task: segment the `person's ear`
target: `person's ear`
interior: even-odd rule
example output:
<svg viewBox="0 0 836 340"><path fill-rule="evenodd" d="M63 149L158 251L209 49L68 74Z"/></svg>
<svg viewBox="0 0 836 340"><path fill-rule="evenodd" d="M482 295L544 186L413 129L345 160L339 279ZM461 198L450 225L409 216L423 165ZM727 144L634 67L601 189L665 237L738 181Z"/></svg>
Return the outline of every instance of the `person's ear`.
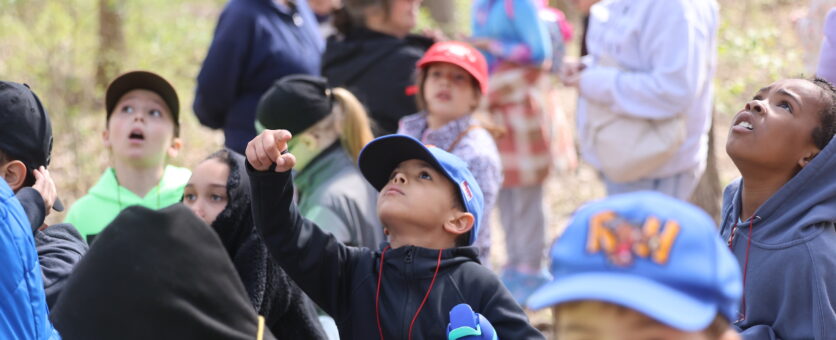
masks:
<svg viewBox="0 0 836 340"><path fill-rule="evenodd" d="M168 149L167 153L169 157L169 158L173 158L177 156L179 152L182 147L182 141L179 137L175 137L173 138L172 139L171 144Z"/></svg>
<svg viewBox="0 0 836 340"><path fill-rule="evenodd" d="M1 167L0 168L0 174L3 178L8 184L11 188L13 192L15 192L22 188L27 176L27 168L25 164L19 160L14 160L8 162Z"/></svg>
<svg viewBox="0 0 836 340"><path fill-rule="evenodd" d="M102 139L103 143L106 148L110 148L112 145L109 134L109 129L105 129L102 133Z"/></svg>
<svg viewBox="0 0 836 340"><path fill-rule="evenodd" d="M467 212L455 211L449 219L443 224L443 228L448 232L457 235L461 235L470 232L473 226L475 221L475 217L471 213Z"/></svg>
<svg viewBox="0 0 836 340"><path fill-rule="evenodd" d="M741 336L735 330L730 327L730 328L726 330L723 334L720 335L719 340L741 340Z"/></svg>
<svg viewBox="0 0 836 340"><path fill-rule="evenodd" d="M815 149L817 150L808 153L800 159L799 158L798 165L802 168L803 168L808 165L819 152L821 150Z"/></svg>

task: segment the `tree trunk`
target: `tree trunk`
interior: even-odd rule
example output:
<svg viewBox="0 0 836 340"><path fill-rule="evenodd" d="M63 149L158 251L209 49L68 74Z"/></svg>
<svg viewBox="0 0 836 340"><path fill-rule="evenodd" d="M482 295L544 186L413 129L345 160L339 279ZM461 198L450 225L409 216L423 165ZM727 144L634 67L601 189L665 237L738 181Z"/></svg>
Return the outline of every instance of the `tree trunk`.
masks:
<svg viewBox="0 0 836 340"><path fill-rule="evenodd" d="M691 202L703 209L717 222L720 220L721 208L720 204L722 192L717 166L717 162L714 131L715 129L714 119L716 115L712 111L712 122L709 132L708 149L706 169L699 182L691 198Z"/></svg>
<svg viewBox="0 0 836 340"><path fill-rule="evenodd" d="M98 0L99 16L99 48L97 56L96 79L96 84L104 89L109 83L120 71L120 61L124 48L124 36L122 26L122 13L123 3L119 0Z"/></svg>

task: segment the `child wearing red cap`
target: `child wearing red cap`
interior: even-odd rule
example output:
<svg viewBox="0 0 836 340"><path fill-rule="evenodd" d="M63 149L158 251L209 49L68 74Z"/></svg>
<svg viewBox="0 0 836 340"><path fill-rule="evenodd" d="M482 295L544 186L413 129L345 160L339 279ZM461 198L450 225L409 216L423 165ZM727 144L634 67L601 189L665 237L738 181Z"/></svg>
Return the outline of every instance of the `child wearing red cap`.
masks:
<svg viewBox="0 0 836 340"><path fill-rule="evenodd" d="M488 72L486 60L480 52L468 44L454 41L435 43L418 62L417 95L418 106L424 111L400 119L398 133L415 137L425 144L433 145L449 152L464 160L484 193L485 219L478 235L476 245L479 249L481 263L488 264L490 252L490 227L488 223L489 217L503 179L499 154L491 134L473 117L482 96L488 91Z"/></svg>

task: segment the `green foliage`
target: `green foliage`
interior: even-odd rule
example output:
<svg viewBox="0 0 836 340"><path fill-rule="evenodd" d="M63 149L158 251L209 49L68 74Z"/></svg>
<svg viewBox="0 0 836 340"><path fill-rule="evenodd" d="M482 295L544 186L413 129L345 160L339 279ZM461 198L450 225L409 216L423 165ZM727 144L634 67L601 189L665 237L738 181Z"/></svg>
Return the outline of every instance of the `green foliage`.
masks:
<svg viewBox="0 0 836 340"><path fill-rule="evenodd" d="M718 114L717 119L730 119L757 90L779 79L800 76L804 73L802 59L803 51L789 19L781 21L774 18L788 17L780 14L788 12L787 1L773 0L752 0L748 1L722 1L721 24L718 36L718 68L715 80L715 95Z"/></svg>
<svg viewBox="0 0 836 340"><path fill-rule="evenodd" d="M109 158L100 137L105 126L104 101L104 89L97 86L95 81L96 63L99 52L99 2L95 0L58 1L54 0L0 0L0 18L3 28L0 32L0 79L28 83L41 98L53 121L54 144L53 161L50 169L58 185L59 193L66 204L70 204L90 187L108 164ZM157 0L127 1L113 0L123 19L124 49L119 58L119 73L136 69L144 69L159 73L171 81L178 91L181 103L181 122L183 126L184 153L171 163L190 166L221 144L222 138L219 133L199 127L191 110L196 77L212 37L217 17L226 0L197 0L179 1Z"/></svg>

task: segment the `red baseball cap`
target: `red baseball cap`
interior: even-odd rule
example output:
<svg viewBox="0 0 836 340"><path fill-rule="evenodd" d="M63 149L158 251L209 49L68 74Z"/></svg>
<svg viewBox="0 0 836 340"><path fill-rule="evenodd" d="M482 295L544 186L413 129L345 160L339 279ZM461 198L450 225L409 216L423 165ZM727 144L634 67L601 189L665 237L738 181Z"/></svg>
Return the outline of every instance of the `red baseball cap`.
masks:
<svg viewBox="0 0 836 340"><path fill-rule="evenodd" d="M488 89L488 69L486 60L482 54L476 49L467 43L456 41L435 42L417 63L417 68L423 68L431 63L442 62L453 64L462 68L475 78L480 88L482 94L486 94Z"/></svg>

